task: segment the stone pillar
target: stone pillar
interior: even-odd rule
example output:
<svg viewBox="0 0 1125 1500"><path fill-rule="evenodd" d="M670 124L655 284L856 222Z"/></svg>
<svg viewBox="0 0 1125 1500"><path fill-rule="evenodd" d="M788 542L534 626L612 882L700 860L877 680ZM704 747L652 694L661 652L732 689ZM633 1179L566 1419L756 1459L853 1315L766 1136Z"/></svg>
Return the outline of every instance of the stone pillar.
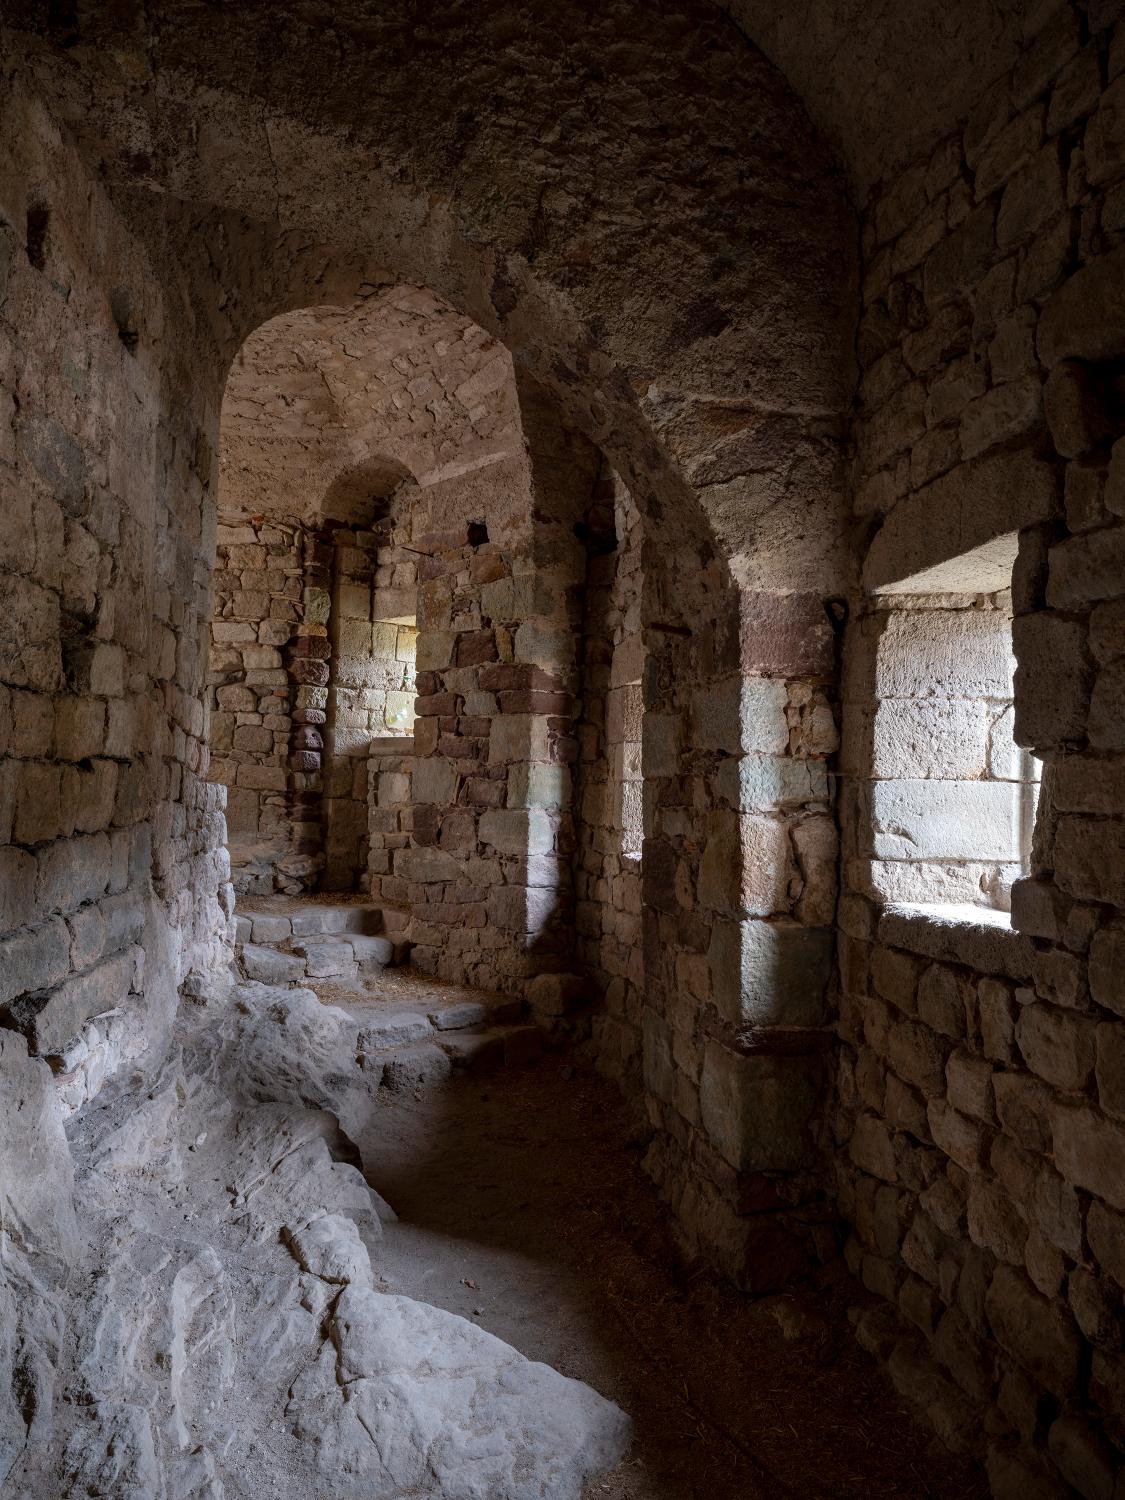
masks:
<svg viewBox="0 0 1125 1500"><path fill-rule="evenodd" d="M758 1289L779 1285L832 1246L816 1130L828 1079L829 1017L826 994L832 964L836 847L826 762L837 746L830 694L835 668L834 629L818 596L739 592L717 562L677 557L675 570L646 539L644 554L644 938L643 1080L649 1115L660 1130L645 1163L673 1205L683 1238L742 1284Z"/></svg>
<svg viewBox="0 0 1125 1500"><path fill-rule="evenodd" d="M425 555L419 567L413 833L411 845L394 856L395 891L413 907L414 962L441 975L515 991L532 975L569 970L573 949L571 768L578 754L574 730L579 682L577 651L585 554L574 527L588 506L596 474L597 455L590 446L562 429L551 406L538 390L520 388L526 449L521 496L498 497L488 515L441 527L422 521L413 545Z"/></svg>
<svg viewBox="0 0 1125 1500"><path fill-rule="evenodd" d="M582 667L582 718L580 723L575 867L577 958L603 999L592 1023L597 1067L629 1088L637 1087L640 1064L640 1026L644 989L643 952L641 938L641 838L643 821L641 767L643 644L641 633L641 517L621 478L606 466L585 524L587 559Z"/></svg>
<svg viewBox="0 0 1125 1500"><path fill-rule="evenodd" d="M295 626L286 651L286 664L292 688L293 704L289 762L290 852L279 868L297 890L313 888L323 866L322 787L323 732L326 716L329 647L328 630L331 609L329 545L318 532L306 531L303 540L303 576L301 617Z"/></svg>

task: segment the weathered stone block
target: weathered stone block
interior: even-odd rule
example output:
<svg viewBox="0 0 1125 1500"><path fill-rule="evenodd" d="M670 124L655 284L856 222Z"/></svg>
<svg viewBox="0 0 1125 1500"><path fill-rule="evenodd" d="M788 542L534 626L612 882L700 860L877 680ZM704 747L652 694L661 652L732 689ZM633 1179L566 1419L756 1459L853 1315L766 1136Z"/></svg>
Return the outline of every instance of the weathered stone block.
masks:
<svg viewBox="0 0 1125 1500"><path fill-rule="evenodd" d="M1085 666L1084 632L1079 622L1050 614L1038 613L1016 617L1012 629L1017 666L1015 674L1015 742L1042 752L1081 737L1085 731L1089 694L1089 681Z"/></svg>
<svg viewBox="0 0 1125 1500"><path fill-rule="evenodd" d="M992 859L1012 862L1020 859L1019 790L1010 783L909 780L876 782L871 791L875 855L882 859L916 860L935 859Z"/></svg>
<svg viewBox="0 0 1125 1500"><path fill-rule="evenodd" d="M873 741L873 774L884 779L929 778L948 780L972 779L981 776L985 769L989 710L984 702L967 699L952 700L937 698L885 698L877 703Z"/></svg>
<svg viewBox="0 0 1125 1500"><path fill-rule="evenodd" d="M1098 930L1091 943L1088 975L1091 994L1097 1003L1125 1018L1125 923L1113 923Z"/></svg>
<svg viewBox="0 0 1125 1500"><path fill-rule="evenodd" d="M1051 367L1064 357L1098 361L1113 359L1125 353L1125 245L1119 245L1071 276L1047 302L1039 323L1037 341L1040 357L1046 366Z"/></svg>
<svg viewBox="0 0 1125 1500"><path fill-rule="evenodd" d="M489 891L487 903L488 920L505 932L529 935L533 938L544 931L559 914L560 897L557 889L546 887L502 886Z"/></svg>
<svg viewBox="0 0 1125 1500"><path fill-rule="evenodd" d="M958 1050L949 1057L946 1070L949 1103L960 1112L991 1124L994 1119L992 1087L992 1068L988 1061L963 1050Z"/></svg>
<svg viewBox="0 0 1125 1500"><path fill-rule="evenodd" d="M1016 1009L1011 986L999 980L985 979L978 984L977 996L983 1051L991 1061L1005 1064L1013 1061L1014 1051Z"/></svg>
<svg viewBox="0 0 1125 1500"><path fill-rule="evenodd" d="M536 761L545 762L550 760L547 717L543 715L515 714L501 714L493 718L490 729L488 747L488 760L490 765L511 762Z"/></svg>
<svg viewBox="0 0 1125 1500"><path fill-rule="evenodd" d="M994 446L1009 442L1036 427L1040 421L1042 409L1042 387L1036 375L994 387L967 407L962 416L960 427L961 454L964 459L972 460Z"/></svg>
<svg viewBox="0 0 1125 1500"><path fill-rule="evenodd" d="M1066 360L1059 363L1051 371L1044 393L1045 412L1056 450L1065 457L1078 457L1096 448L1110 436L1111 425L1101 384L1089 367L1077 361ZM1084 472L1073 468L1067 473L1067 500L1068 520L1072 513L1071 474Z"/></svg>
<svg viewBox="0 0 1125 1500"><path fill-rule="evenodd" d="M131 989L135 970L135 957L131 950L107 959L85 973L71 976L51 993L28 996L11 1008L17 1026L28 1036L29 1046L42 1055L58 1051L77 1034L88 1018L122 1004Z"/></svg>
<svg viewBox="0 0 1125 1500"><path fill-rule="evenodd" d="M967 1172L979 1172L984 1150L985 1138L980 1123L968 1118L939 1098L931 1098L927 1106L927 1116L933 1139L937 1147Z"/></svg>
<svg viewBox="0 0 1125 1500"><path fill-rule="evenodd" d="M782 754L789 745L789 728L785 712L787 696L784 684L767 678L747 678L732 677L704 690L696 699L696 730L694 742L697 748L726 751L729 755L752 751L772 754Z"/></svg>
<svg viewBox="0 0 1125 1500"><path fill-rule="evenodd" d="M861 1170L888 1183L895 1183L898 1179L893 1139L886 1123L873 1114L865 1113L857 1118L848 1147L850 1158Z"/></svg>
<svg viewBox="0 0 1125 1500"><path fill-rule="evenodd" d="M785 825L779 820L753 815L741 815L720 811L708 817L708 836L699 867L698 898L706 908L729 915L767 916L786 909L790 870L788 842Z"/></svg>
<svg viewBox="0 0 1125 1500"><path fill-rule="evenodd" d="M36 863L34 856L22 850L9 846L0 848L0 933L6 933L27 925L32 921L35 910Z"/></svg>
<svg viewBox="0 0 1125 1500"><path fill-rule="evenodd" d="M757 920L716 922L709 951L713 999L718 1009L736 1026L820 1026L826 1018L825 993L833 954L833 935L830 929L801 927L787 922L769 923Z"/></svg>
<svg viewBox="0 0 1125 1500"><path fill-rule="evenodd" d="M1097 110L1088 124L1085 136L1086 175L1092 184L1100 184L1120 175L1125 165L1125 75L1116 79L1100 97Z"/></svg>
<svg viewBox="0 0 1125 1500"><path fill-rule="evenodd" d="M999 1259L1015 1266L1023 1267L1028 1231L1026 1220L1011 1197L997 1183L976 1178L970 1185L967 1206L968 1231L973 1243L992 1252Z"/></svg>
<svg viewBox="0 0 1125 1500"><path fill-rule="evenodd" d="M822 599L811 593L779 594L745 591L739 597L740 670L745 676L764 675L779 677L829 676L834 672L835 636Z"/></svg>
<svg viewBox="0 0 1125 1500"><path fill-rule="evenodd" d="M505 800L508 808L545 809L560 809L569 805L571 793L571 773L565 765L532 762L518 764L508 769Z"/></svg>
<svg viewBox="0 0 1125 1500"><path fill-rule="evenodd" d="M36 898L38 909L44 913L55 911L68 912L85 902L103 895L108 887L111 870L111 852L109 839L104 833L58 841L44 850L39 856Z"/></svg>
<svg viewBox="0 0 1125 1500"><path fill-rule="evenodd" d="M681 743L681 721L678 715L654 713L647 713L644 718L642 742L642 769L646 779L670 777L678 774Z"/></svg>
<svg viewBox="0 0 1125 1500"><path fill-rule="evenodd" d="M440 849L397 849L395 855L395 874L402 880L414 880L425 885L446 880L458 880L463 873L462 862Z"/></svg>
<svg viewBox="0 0 1125 1500"><path fill-rule="evenodd" d="M730 1165L741 1171L794 1171L812 1165L816 1155L810 1132L822 1085L821 1063L815 1058L736 1054L717 1042L707 1042L699 1091L703 1125L716 1149Z"/></svg>
<svg viewBox="0 0 1125 1500"><path fill-rule="evenodd" d="M532 855L551 853L554 847L554 829L551 819L544 810L533 809L500 809L488 810L481 815L479 825L479 839L502 853Z"/></svg>
<svg viewBox="0 0 1125 1500"><path fill-rule="evenodd" d="M743 812L780 810L828 800L827 767L825 761L804 759L783 755L750 754L737 758L726 759L720 765L716 779L717 790L735 809ZM647 736L648 720L644 729Z"/></svg>
<svg viewBox="0 0 1125 1500"><path fill-rule="evenodd" d="M1056 880L1062 889L1080 898L1106 902L1125 909L1125 823L1067 816L1060 818L1056 833L1054 851Z"/></svg>
<svg viewBox="0 0 1125 1500"><path fill-rule="evenodd" d="M265 983L278 984L298 980L306 975L306 967L303 958L295 954L282 953L271 947L248 943L243 946L240 958L248 978Z"/></svg>
<svg viewBox="0 0 1125 1500"><path fill-rule="evenodd" d="M1098 1111L1088 1106L1069 1106L1060 1104L1051 1109L1050 1117L1056 1166L1068 1181L1103 1198L1116 1209L1125 1209L1125 1125L1108 1120Z"/></svg>
<svg viewBox="0 0 1125 1500"><path fill-rule="evenodd" d="M1077 1382L1081 1340L1073 1321L1057 1303L1050 1303L1035 1291L1022 1273L1011 1266L1001 1265L986 1295L985 1306L988 1319L997 1340L1028 1373L1054 1394L1065 1400L1072 1394Z"/></svg>
<svg viewBox="0 0 1125 1500"><path fill-rule="evenodd" d="M1026 446L1007 451L990 453L951 470L897 505L871 544L863 569L864 583L870 590L898 584L1006 535L1050 518L1058 508L1058 482L1052 466L1040 459Z"/></svg>
<svg viewBox="0 0 1125 1500"><path fill-rule="evenodd" d="M1029 1068L1057 1088L1076 1091L1084 1087L1094 1069L1095 1049L1095 1025L1091 1020L1057 1007L1036 1003L1022 1007L1016 1028L1016 1040Z"/></svg>
<svg viewBox="0 0 1125 1500"><path fill-rule="evenodd" d="M1125 658L1102 667L1095 680L1090 702L1088 733L1090 744L1097 749L1110 750L1125 750Z"/></svg>
<svg viewBox="0 0 1125 1500"><path fill-rule="evenodd" d="M1125 593L1125 526L1105 529L1070 538L1050 549L1047 603L1052 608L1066 609L1089 604Z"/></svg>
<svg viewBox="0 0 1125 1500"><path fill-rule="evenodd" d="M591 1003L593 996L590 984L579 975L567 973L538 974L527 986L527 1001L533 1012L546 1017L560 1017Z"/></svg>
<svg viewBox="0 0 1125 1500"><path fill-rule="evenodd" d="M46 989L66 975L70 967L70 937L66 924L55 918L32 931L22 933L0 944L0 1004L4 1004L29 991Z"/></svg>

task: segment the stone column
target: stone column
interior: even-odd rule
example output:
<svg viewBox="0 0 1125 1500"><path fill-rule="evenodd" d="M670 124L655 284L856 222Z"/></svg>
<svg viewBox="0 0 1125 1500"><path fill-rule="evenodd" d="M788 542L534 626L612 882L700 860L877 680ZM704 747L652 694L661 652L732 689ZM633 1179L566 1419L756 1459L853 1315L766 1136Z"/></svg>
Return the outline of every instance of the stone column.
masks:
<svg viewBox="0 0 1125 1500"><path fill-rule="evenodd" d="M425 554L419 567L413 833L411 847L394 855L394 874L414 912L414 960L432 972L514 991L534 975L569 972L573 950L571 767L576 758L577 650L585 556L574 527L592 496L597 459L592 447L563 430L549 402L536 389L520 388L526 452L518 483L522 493L498 495L487 516L441 526L422 521L414 545Z"/></svg>
<svg viewBox="0 0 1125 1500"><path fill-rule="evenodd" d="M286 664L292 686L293 717L289 760L290 852L282 866L296 889L313 889L323 865L322 784L323 732L326 716L329 647L328 630L331 608L330 577L330 548L323 536L310 530L303 537L303 580L301 617L294 628L286 653Z"/></svg>

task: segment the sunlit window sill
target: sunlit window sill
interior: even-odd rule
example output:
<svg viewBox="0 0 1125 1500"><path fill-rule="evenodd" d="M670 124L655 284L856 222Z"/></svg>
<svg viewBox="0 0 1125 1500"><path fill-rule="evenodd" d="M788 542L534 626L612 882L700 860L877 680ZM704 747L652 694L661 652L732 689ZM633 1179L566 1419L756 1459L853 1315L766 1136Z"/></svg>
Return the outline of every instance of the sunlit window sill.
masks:
<svg viewBox="0 0 1125 1500"><path fill-rule="evenodd" d="M1030 938L1012 930L1010 912L965 904L933 904L893 903L884 909L878 924L878 939L882 943L930 958L958 963L983 972L1022 981L1029 979L1032 971L1033 949Z"/></svg>

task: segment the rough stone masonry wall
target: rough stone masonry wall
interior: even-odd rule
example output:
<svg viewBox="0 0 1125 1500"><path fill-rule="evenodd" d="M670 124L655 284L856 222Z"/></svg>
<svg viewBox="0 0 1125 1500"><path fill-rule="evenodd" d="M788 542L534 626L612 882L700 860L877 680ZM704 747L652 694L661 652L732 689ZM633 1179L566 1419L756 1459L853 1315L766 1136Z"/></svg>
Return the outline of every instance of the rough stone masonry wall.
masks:
<svg viewBox="0 0 1125 1500"><path fill-rule="evenodd" d="M1037 763L1013 745L1013 670L1010 590L988 593L887 593L873 597L852 632L845 692L848 733L841 760L850 775L870 779L870 802L860 826L852 877L873 897L891 902L958 903L996 910L1009 910L1011 884L1027 871L1038 777Z"/></svg>
<svg viewBox="0 0 1125 1500"><path fill-rule="evenodd" d="M617 476L606 470L600 478L589 525L583 648L582 719L578 729L579 746L575 867L577 959L595 982L604 1002L593 1025L597 1052L605 1070L620 1078L639 1073L644 979L641 910L641 758L643 650L641 628L641 520L634 503Z"/></svg>
<svg viewBox="0 0 1125 1500"><path fill-rule="evenodd" d="M275 866L283 864L292 847L292 806L289 761L297 683L290 681L283 654L295 623L302 617L305 532L299 523L248 521L218 527L214 586L214 613L211 625L210 683L212 696L210 727L211 779L227 788L227 825L234 853L234 877L239 891L275 890Z"/></svg>
<svg viewBox="0 0 1125 1500"><path fill-rule="evenodd" d="M830 611L816 594L725 590L717 570L672 567L646 532L643 552L645 637L643 755L645 826L642 866L645 979L642 1073L649 1116L658 1131L645 1165L671 1202L687 1246L753 1291L778 1287L832 1252L831 1212L815 1135L826 1092L831 1035L826 993L832 960L837 835L827 766L839 743L834 707L835 637Z"/></svg>
<svg viewBox="0 0 1125 1500"><path fill-rule="evenodd" d="M372 527L339 528L334 531L333 604L330 620L331 656L329 666L327 739L328 761L324 778L326 841L322 889L354 889L368 868L368 760L373 738L409 733L414 717L414 683L417 630L411 622L416 613L416 558L402 546L409 536L409 498L400 506L405 515L397 528L390 517Z"/></svg>
<svg viewBox="0 0 1125 1500"><path fill-rule="evenodd" d="M240 892L355 887L367 865L367 755L372 736L400 732L413 720L414 628L372 621L375 614L413 612L413 565L379 529L324 528L270 517L246 519L219 527L211 634L211 779L226 786L235 883Z"/></svg>
<svg viewBox="0 0 1125 1500"><path fill-rule="evenodd" d="M371 895L373 902L386 909L396 907L403 898L401 883L396 884L392 871L395 851L409 847L414 817L412 783L414 760L413 735L372 739L368 764L368 864L364 887Z"/></svg>
<svg viewBox="0 0 1125 1500"><path fill-rule="evenodd" d="M848 1260L886 1305L860 1323L861 1337L885 1359L902 1392L925 1407L951 1445L984 1448L995 1496L1118 1497L1125 1444L1125 987L1125 451L1119 378L1125 340L1125 26L1108 7L1057 6L1013 73L985 95L963 129L875 197L866 218L856 509L875 534L864 569L872 589L1019 529L1014 582L1015 740L1046 762L1031 877L1012 889L1012 931L881 914L865 893L862 863L864 800L851 788L843 799L846 893L842 901L839 1100L834 1119L841 1205L853 1227Z"/></svg>
<svg viewBox="0 0 1125 1500"><path fill-rule="evenodd" d="M588 503L594 481L593 452L549 422L549 448L530 439L528 455L477 472L472 485L437 486L423 493L413 524L412 547L419 555L416 703L410 847L395 849L381 888L389 900L412 910L413 961L427 971L499 989L521 988L535 974L568 971L573 951L571 859L573 848L570 767L578 754L572 719L577 710L577 649L581 620L578 593L586 558L572 527Z"/></svg>
<svg viewBox="0 0 1125 1500"><path fill-rule="evenodd" d="M6 529L0 559L7 601L0 629L0 1025L20 1030L32 1052L51 1058L70 1107L96 1091L103 1076L166 1036L182 979L194 968L210 974L222 960L232 902L223 843L222 790L207 786L203 653L209 569L200 563L213 534L208 494L213 465L185 371L160 348L180 343L154 272L107 200L45 118L17 89L6 88L0 129L6 145L0 170L0 341L5 378L0 400L0 476Z"/></svg>
<svg viewBox="0 0 1125 1500"><path fill-rule="evenodd" d="M37 48L36 70L109 179L137 186L138 140L151 145L143 181L156 187L144 223L176 216L185 200L184 244L204 241L213 262L229 242L230 284L205 312L205 325L222 330L236 313L242 334L285 307L348 299L376 266L399 282L430 285L511 346L518 369L541 382L571 426L603 450L645 514L644 711L656 734L645 778L646 1093L663 1141L650 1160L694 1246L746 1277L757 1237L772 1242L788 1265L793 1241L770 1228L786 1215L802 1248L821 1230L803 1211L816 1160L808 1124L825 1091L824 1013L805 1004L816 977L782 986L774 1009L763 981L777 952L818 961L825 950L821 865L835 847L824 766L832 739L833 640L822 602L844 591L838 445L851 316L852 221L824 151L786 83L713 6L651 9L627 0L609 10L568 12L571 40L560 54L553 27L527 30L537 90L495 94L495 58L510 44L508 14L464 6L390 16L381 45L388 64L373 81L368 52L347 53L309 32L248 95L244 58L276 50L276 23L237 6L208 29L189 8L139 38L115 13L81 14L79 36L90 50ZM449 878L432 949L457 927L457 903L523 907L513 941L522 945L534 886L507 878L496 892ZM452 684L446 719L474 718L467 693L537 691L523 633L516 681ZM504 839L546 819L556 861L563 811L506 805L484 828ZM148 76L122 80L120 53L144 55L179 128L152 139ZM521 859L471 840L458 872L519 876ZM310 249L318 241L364 249L349 293L332 255ZM527 127L548 96L572 127L555 141ZM522 714L547 735L565 712ZM459 130L467 87L479 130ZM743 609L733 601L732 572L749 590ZM635 130L655 109L668 130ZM553 563L521 551L518 560L550 573ZM743 1120L756 1130L752 1151L740 1148ZM465 765L497 767L474 746ZM491 775L470 774L455 789L478 788ZM663 182L659 203L649 202L654 169ZM769 878L741 882L743 864ZM598 109L573 111L579 93ZM201 220L200 201L222 210Z"/></svg>

